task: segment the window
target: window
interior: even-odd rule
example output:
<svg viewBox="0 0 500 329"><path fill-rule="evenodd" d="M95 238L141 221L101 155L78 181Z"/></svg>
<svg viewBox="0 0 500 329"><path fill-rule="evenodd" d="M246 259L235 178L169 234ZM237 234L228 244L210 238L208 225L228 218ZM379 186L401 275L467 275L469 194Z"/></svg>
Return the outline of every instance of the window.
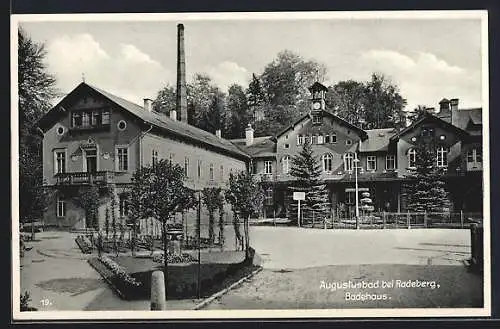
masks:
<svg viewBox="0 0 500 329"><path fill-rule="evenodd" d="M352 145L352 141L350 139L346 139L346 145Z"/></svg>
<svg viewBox="0 0 500 329"><path fill-rule="evenodd" d="M312 138L312 144L318 144L318 137L317 135L313 135Z"/></svg>
<svg viewBox="0 0 500 329"><path fill-rule="evenodd" d="M320 144L324 144L324 136L322 135L318 135L318 138L317 143Z"/></svg>
<svg viewBox="0 0 500 329"><path fill-rule="evenodd" d="M265 192L265 203L268 205L273 204L273 189L271 188L267 188Z"/></svg>
<svg viewBox="0 0 500 329"><path fill-rule="evenodd" d="M335 143L337 142L337 138L336 134L332 134L331 137L330 143L331 141L331 143Z"/></svg>
<svg viewBox="0 0 500 329"><path fill-rule="evenodd" d="M411 168L415 168L416 166L416 153L415 149L409 149L407 154L408 156L408 167Z"/></svg>
<svg viewBox="0 0 500 329"><path fill-rule="evenodd" d="M78 127L82 125L82 122L81 113L72 113L72 127Z"/></svg>
<svg viewBox="0 0 500 329"><path fill-rule="evenodd" d="M201 178L201 172L202 160L198 160L198 164L197 169L198 178Z"/></svg>
<svg viewBox="0 0 500 329"><path fill-rule="evenodd" d="M184 166L184 173L186 177L189 177L189 158L187 157L185 157Z"/></svg>
<svg viewBox="0 0 500 329"><path fill-rule="evenodd" d="M87 127L90 126L90 114L85 112L83 113L82 114L82 125L83 127Z"/></svg>
<svg viewBox="0 0 500 329"><path fill-rule="evenodd" d="M331 172L333 167L332 164L332 158L333 158L331 154L325 154L322 156L323 170L325 172Z"/></svg>
<svg viewBox="0 0 500 329"><path fill-rule="evenodd" d="M306 144L310 144L310 136L308 135L307 134L304 138L304 143Z"/></svg>
<svg viewBox="0 0 500 329"><path fill-rule="evenodd" d="M56 131L59 136L62 136L63 135L65 131L64 127L60 126L59 126Z"/></svg>
<svg viewBox="0 0 500 329"><path fill-rule="evenodd" d="M99 123L99 119L100 115L99 111L92 111L91 124L92 125L98 125Z"/></svg>
<svg viewBox="0 0 500 329"><path fill-rule="evenodd" d="M325 135L325 142L326 144L330 143L331 139L330 140L330 135Z"/></svg>
<svg viewBox="0 0 500 329"><path fill-rule="evenodd" d="M213 181L214 179L214 167L213 163L210 163L209 170L209 179Z"/></svg>
<svg viewBox="0 0 500 329"><path fill-rule="evenodd" d="M264 173L267 174L272 174L272 161L265 161L264 164Z"/></svg>
<svg viewBox="0 0 500 329"><path fill-rule="evenodd" d="M353 191L347 191L345 195L345 203L349 205L353 205L355 202L355 192Z"/></svg>
<svg viewBox="0 0 500 329"><path fill-rule="evenodd" d="M119 199L119 217L126 217L128 214L128 198L126 194L120 194Z"/></svg>
<svg viewBox="0 0 500 329"><path fill-rule="evenodd" d="M482 152L481 148L472 148L474 149L469 149L467 153L467 162L470 163L481 163L482 161Z"/></svg>
<svg viewBox="0 0 500 329"><path fill-rule="evenodd" d="M441 146L437 148L437 166L440 167L447 167L448 165L447 160L447 156L448 150L442 146Z"/></svg>
<svg viewBox="0 0 500 329"><path fill-rule="evenodd" d="M366 166L367 164L367 170L374 171L376 170L376 156L367 156L367 161Z"/></svg>
<svg viewBox="0 0 500 329"><path fill-rule="evenodd" d="M56 207L56 216L59 217L65 217L66 215L66 201L59 197L57 198Z"/></svg>
<svg viewBox="0 0 500 329"><path fill-rule="evenodd" d="M287 143L284 144L284 149L289 149L290 145Z"/></svg>
<svg viewBox="0 0 500 329"><path fill-rule="evenodd" d="M220 165L220 178L222 182L224 179L224 169L223 165Z"/></svg>
<svg viewBox="0 0 500 329"><path fill-rule="evenodd" d="M122 131L126 129L126 122L124 120L120 120L117 125L118 130Z"/></svg>
<svg viewBox="0 0 500 329"><path fill-rule="evenodd" d="M151 162L154 167L158 162L158 151L153 149L152 152L152 162Z"/></svg>
<svg viewBox="0 0 500 329"><path fill-rule="evenodd" d="M386 165L385 169L388 170L394 170L395 168L395 156L393 155L387 155L386 158Z"/></svg>
<svg viewBox="0 0 500 329"><path fill-rule="evenodd" d="M100 122L104 125L110 124L110 115L109 111L104 111L102 114L102 122Z"/></svg>
<svg viewBox="0 0 500 329"><path fill-rule="evenodd" d="M304 143L304 139L302 135L298 135L297 138L297 145L302 145Z"/></svg>
<svg viewBox="0 0 500 329"><path fill-rule="evenodd" d="M424 137L430 137L434 136L435 132L435 129L431 127L423 127L421 131L421 136Z"/></svg>
<svg viewBox="0 0 500 329"><path fill-rule="evenodd" d="M284 174L288 174L289 172L290 157L287 155L283 157L282 162L282 170Z"/></svg>
<svg viewBox="0 0 500 329"><path fill-rule="evenodd" d="M312 123L315 124L321 124L322 122L322 117L319 115L313 115L312 118Z"/></svg>
<svg viewBox="0 0 500 329"><path fill-rule="evenodd" d="M124 146L126 147L118 147L116 148L117 160L117 171L127 171L128 169L128 147Z"/></svg>
<svg viewBox="0 0 500 329"><path fill-rule="evenodd" d="M348 153L344 155L344 167L345 171L349 172L353 170L353 166L354 154L352 153Z"/></svg>
<svg viewBox="0 0 500 329"><path fill-rule="evenodd" d="M66 150L56 150L55 153L55 172L56 174L61 173L65 173L66 171Z"/></svg>

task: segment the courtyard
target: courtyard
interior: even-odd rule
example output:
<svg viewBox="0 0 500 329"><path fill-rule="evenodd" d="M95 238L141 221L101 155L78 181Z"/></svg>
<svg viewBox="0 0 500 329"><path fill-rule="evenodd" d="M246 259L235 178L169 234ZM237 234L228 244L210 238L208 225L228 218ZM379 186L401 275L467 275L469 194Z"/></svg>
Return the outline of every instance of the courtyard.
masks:
<svg viewBox="0 0 500 329"><path fill-rule="evenodd" d="M399 230L330 230L283 227L251 226L250 243L256 251L256 261L264 269L247 282L206 306L205 309L256 309L382 307L481 307L483 298L482 277L468 272L463 262L470 257L470 230L431 229ZM75 235L67 232L44 232L37 234L37 241L29 243L33 247L21 260L21 291L29 291L32 299L31 304L41 310L149 310L149 300L126 301L119 298L107 285L87 262L87 258L93 256L82 254L74 241ZM322 282L349 282L380 282L417 280L429 282L434 281L440 288L434 289L402 288L398 287L372 289L368 292L379 295L387 294L387 300L361 301L357 300L345 301L346 290L339 289L335 291L321 288ZM200 300L194 299L168 300L167 309L193 309ZM226 242L234 244L233 230L228 226ZM348 291L355 295L368 291L361 288L354 288Z"/></svg>

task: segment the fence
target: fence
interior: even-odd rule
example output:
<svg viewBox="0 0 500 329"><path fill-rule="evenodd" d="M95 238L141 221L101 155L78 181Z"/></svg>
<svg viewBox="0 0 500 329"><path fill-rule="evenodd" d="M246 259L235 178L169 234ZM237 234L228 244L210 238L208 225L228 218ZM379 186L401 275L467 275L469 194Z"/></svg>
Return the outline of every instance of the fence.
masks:
<svg viewBox="0 0 500 329"><path fill-rule="evenodd" d="M362 215L357 219L354 217L338 217L320 218L311 213L306 213L301 215L301 226L311 228L336 229L355 229L358 227L361 229L379 229L404 228L408 229L427 228L469 228L471 223L478 222L482 222L482 213L476 212L433 212L429 213L409 212L379 212L368 215Z"/></svg>

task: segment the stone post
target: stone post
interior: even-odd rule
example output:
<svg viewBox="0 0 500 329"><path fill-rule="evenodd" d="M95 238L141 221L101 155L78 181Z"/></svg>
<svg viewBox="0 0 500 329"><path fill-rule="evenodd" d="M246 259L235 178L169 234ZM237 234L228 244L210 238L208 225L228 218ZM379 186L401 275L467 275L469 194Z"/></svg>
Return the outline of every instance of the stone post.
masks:
<svg viewBox="0 0 500 329"><path fill-rule="evenodd" d="M150 310L166 310L166 293L164 275L163 271L156 271L152 273L151 288L151 299Z"/></svg>

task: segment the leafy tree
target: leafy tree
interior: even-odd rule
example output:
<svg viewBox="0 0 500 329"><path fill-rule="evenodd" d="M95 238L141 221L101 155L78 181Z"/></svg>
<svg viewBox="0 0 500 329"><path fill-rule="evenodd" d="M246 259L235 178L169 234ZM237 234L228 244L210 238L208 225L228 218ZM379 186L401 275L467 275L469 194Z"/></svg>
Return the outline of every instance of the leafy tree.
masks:
<svg viewBox="0 0 500 329"><path fill-rule="evenodd" d="M407 102L399 93L398 87L390 82L388 78L381 74L374 73L371 78L372 79L365 84L365 92L364 103L366 127L367 129L386 128L394 127L402 125L404 122L403 110Z"/></svg>
<svg viewBox="0 0 500 329"><path fill-rule="evenodd" d="M330 204L328 201L328 191L325 184L321 182L321 167L319 159L315 156L311 146L308 142L304 144L300 152L292 158L292 164L290 170L290 174L294 179L289 188L292 192L297 191L304 191L306 195L305 200L301 204L306 211L314 212L314 216L323 219L328 216L330 209ZM292 202L292 211L297 213L296 205ZM297 219L297 215L293 217Z"/></svg>
<svg viewBox="0 0 500 329"><path fill-rule="evenodd" d="M418 120L427 114L432 114L433 110L432 108L428 108L427 106L423 105L418 105L417 107L408 113L407 119L412 123Z"/></svg>
<svg viewBox="0 0 500 329"><path fill-rule="evenodd" d="M219 195L221 195L221 188L215 187L205 188L202 191L202 198L203 202L206 206L209 216L209 225L208 230L210 245L212 245L214 241L215 237L214 231L215 219L215 212L218 208Z"/></svg>
<svg viewBox="0 0 500 329"><path fill-rule="evenodd" d="M218 225L219 227L219 243L222 250L224 247L225 240L224 231L224 195L221 190L216 199L216 204L218 209L219 219Z"/></svg>
<svg viewBox="0 0 500 329"><path fill-rule="evenodd" d="M213 116L212 112L214 107L218 110L217 103L220 96L221 98L220 91L213 83L211 79L208 75L198 73L195 75L192 83L188 85L187 91L188 95L188 117L190 124L207 131L213 130L214 127Z"/></svg>
<svg viewBox="0 0 500 329"><path fill-rule="evenodd" d="M243 220L244 234L245 242L244 246L247 259L250 255L249 219L251 215L259 212L262 207L264 198L264 194L260 185L249 171L241 171L236 174L231 172L229 176L229 187L225 194L225 198L232 207L235 214L235 222L239 223L241 217Z"/></svg>
<svg viewBox="0 0 500 329"><path fill-rule="evenodd" d="M244 136L245 127L250 123L252 119L252 115L250 112L247 97L244 90L242 86L234 84L229 87L227 99L226 103L227 107L226 124L226 135L232 138L240 138Z"/></svg>
<svg viewBox="0 0 500 329"><path fill-rule="evenodd" d="M365 116L364 112L365 100L364 101L365 93L365 85L361 82L350 80L345 81L341 81L330 87L326 95L326 104L328 109L340 117L354 125L360 126Z"/></svg>
<svg viewBox="0 0 500 329"><path fill-rule="evenodd" d="M194 191L184 186L185 175L184 170L179 164L174 164L170 161L165 159L161 159L153 166L147 166L137 169L132 178L132 185L130 189L129 196L130 200L135 200L128 205L130 210L137 218L156 218L162 221L162 235L164 254L164 260L165 282L167 282L167 275L168 261L167 252L168 248L167 241L167 221L174 215L179 212L185 211L191 208L195 205Z"/></svg>
<svg viewBox="0 0 500 329"><path fill-rule="evenodd" d="M172 109L175 109L176 105L176 88L167 83L165 87L158 91L156 98L153 103L153 109L160 113L164 113L168 114ZM176 113L179 120L180 118L180 113Z"/></svg>
<svg viewBox="0 0 500 329"><path fill-rule="evenodd" d="M445 188L445 183L443 179L444 172L444 168L438 167L436 161L436 143L430 139L428 140L423 140L415 147L416 155L415 168L408 168L408 173L407 177L412 182L406 185L406 195L408 202L408 210L416 212L442 212L444 208L448 208L450 205L448 194Z"/></svg>
<svg viewBox="0 0 500 329"><path fill-rule="evenodd" d="M46 51L43 43L37 43L32 40L21 27L18 31L18 74L19 114L19 206L20 221L24 222L41 217L47 206L50 192L44 187L41 148L42 135L37 132L36 125L39 119L52 107L51 102L58 94L55 85L56 81L54 76L47 72L47 68L44 62Z"/></svg>
<svg viewBox="0 0 500 329"><path fill-rule="evenodd" d="M99 188L94 184L79 188L78 195L75 201L82 209L84 209L86 221L86 228L98 228L98 217L99 195Z"/></svg>

